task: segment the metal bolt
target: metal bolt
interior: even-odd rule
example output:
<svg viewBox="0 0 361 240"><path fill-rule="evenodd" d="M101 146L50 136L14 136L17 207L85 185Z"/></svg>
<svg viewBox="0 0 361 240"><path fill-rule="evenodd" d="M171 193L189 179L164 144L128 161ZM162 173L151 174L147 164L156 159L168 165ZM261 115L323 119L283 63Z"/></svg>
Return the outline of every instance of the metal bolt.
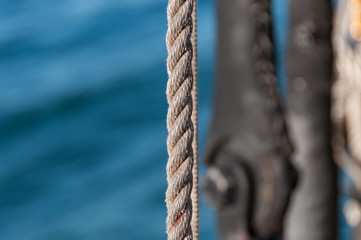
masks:
<svg viewBox="0 0 361 240"><path fill-rule="evenodd" d="M296 28L296 33L295 31L296 37L296 42L297 42L299 46L306 48L306 47L310 47L314 45L315 45L316 41L314 34L316 30L316 27L314 23L312 22L307 22L303 23Z"/></svg>
<svg viewBox="0 0 361 240"><path fill-rule="evenodd" d="M232 198L234 185L231 180L230 176L226 176L218 167L210 167L205 177L204 181L204 185L205 195L209 203L216 209L220 209L225 206L232 202Z"/></svg>

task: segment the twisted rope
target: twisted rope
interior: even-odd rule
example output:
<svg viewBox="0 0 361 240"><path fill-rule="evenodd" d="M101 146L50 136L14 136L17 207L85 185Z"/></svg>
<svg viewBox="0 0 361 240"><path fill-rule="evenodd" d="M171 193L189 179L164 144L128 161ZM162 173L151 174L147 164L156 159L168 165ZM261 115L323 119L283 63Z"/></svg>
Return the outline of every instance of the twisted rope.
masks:
<svg viewBox="0 0 361 240"><path fill-rule="evenodd" d="M286 122L284 116L281 102L278 93L276 79L274 57L274 49L272 27L272 20L270 6L270 0L255 0L251 5L250 9L256 29L256 40L253 47L253 51L255 59L255 71L257 74L257 79L264 90L267 101L268 107L273 115L272 118L272 131L276 139L276 145L281 154L288 157L292 152L293 148L289 137Z"/></svg>
<svg viewBox="0 0 361 240"><path fill-rule="evenodd" d="M192 11L193 26L193 30L191 39L193 48L193 57L192 61L193 79L193 91L192 89L193 109L192 120L194 127L194 132L193 145L192 143L194 157L193 172L192 170L193 176L193 187L191 195L192 202L193 206L192 213L192 220L191 224L193 235L194 240L199 240L199 178L198 174L199 170L199 165L198 142L198 66L197 59L198 61L197 52L197 0L194 0L193 13Z"/></svg>
<svg viewBox="0 0 361 240"><path fill-rule="evenodd" d="M350 37L354 34L350 28L352 25L352 17L355 6L351 6L354 1L345 1L340 7L339 12L334 25L334 35L333 40L335 48L335 70L336 80L332 88L332 118L334 125L333 147L335 154L335 158L338 164L345 169L345 164L342 157L342 152L347 144L357 164L361 167L361 83L360 79L361 75L361 48L359 40L355 39L353 43Z"/></svg>
<svg viewBox="0 0 361 240"><path fill-rule="evenodd" d="M168 52L167 65L167 70L169 77L166 91L169 108L167 118L167 126L169 134L167 141L167 146L169 157L166 170L167 174L168 188L166 192L166 203L168 211L167 222L167 232L169 240L193 239L191 223L192 219L192 203L191 196L193 181L193 150L192 146L194 138L194 128L192 120L193 110L193 72L192 68L193 58L193 48L191 38L193 30L193 22L192 17L194 0L169 0L167 9L168 27L166 42Z"/></svg>

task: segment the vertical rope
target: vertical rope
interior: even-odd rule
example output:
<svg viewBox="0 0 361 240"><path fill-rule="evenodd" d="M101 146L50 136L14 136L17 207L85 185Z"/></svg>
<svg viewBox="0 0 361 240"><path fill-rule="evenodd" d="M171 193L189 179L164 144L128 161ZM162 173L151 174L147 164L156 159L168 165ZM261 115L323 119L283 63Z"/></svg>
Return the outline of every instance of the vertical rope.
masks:
<svg viewBox="0 0 361 240"><path fill-rule="evenodd" d="M167 232L169 240L180 240L180 239L193 240L193 235L191 226L192 216L192 203L191 196L193 181L193 148L194 128L192 120L193 104L192 96L193 82L193 72L192 68L193 58L193 48L191 38L193 30L193 22L192 17L194 0L169 0L167 9L168 27L166 42L168 53L167 64L168 80L166 93L169 106L167 117L167 123L168 133L167 146L169 157L167 165L167 175L168 187L166 193L166 203L168 211L167 222Z"/></svg>
<svg viewBox="0 0 361 240"><path fill-rule="evenodd" d="M193 91L192 89L193 109L192 120L194 127L193 150L194 157L193 174L193 187L191 196L193 205L192 218L191 227L192 225L193 236L194 240L199 240L199 174L198 176L199 168L199 164L198 141L198 72L197 35L197 0L194 0L193 13L192 11L193 26L193 30L191 40L192 40L193 52L192 68L193 70Z"/></svg>
<svg viewBox="0 0 361 240"><path fill-rule="evenodd" d="M356 160L357 164L361 164L361 83L359 79L361 75L361 49L360 45L361 37L361 30L356 28L361 28L358 21L361 17L360 8L361 10L361 2L358 0L350 0L344 2L339 8L334 28L333 41L335 48L335 71L336 79L332 89L332 117L334 125L333 148L336 161L341 167L346 168L342 152L346 145L350 150L352 157ZM353 40L346 38L350 34Z"/></svg>
<svg viewBox="0 0 361 240"><path fill-rule="evenodd" d="M257 74L257 80L264 89L270 111L273 114L272 119L272 131L274 135L277 147L280 153L285 156L290 156L293 150L292 144L288 134L288 130L284 116L281 100L280 100L277 87L276 71L275 66L273 32L272 26L271 5L271 0L254 0L250 8L250 11L253 16L253 19L256 26L256 40L254 43L253 49L255 60L255 70Z"/></svg>

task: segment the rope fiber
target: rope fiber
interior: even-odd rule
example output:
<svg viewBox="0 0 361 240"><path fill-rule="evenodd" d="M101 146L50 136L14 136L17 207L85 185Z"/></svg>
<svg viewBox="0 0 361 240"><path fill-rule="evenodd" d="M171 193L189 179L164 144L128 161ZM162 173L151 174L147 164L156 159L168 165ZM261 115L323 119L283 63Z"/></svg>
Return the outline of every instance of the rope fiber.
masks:
<svg viewBox="0 0 361 240"><path fill-rule="evenodd" d="M196 182L196 188L198 188L198 165L193 169L194 159L198 160L197 133L197 107L193 112L194 102L197 106L197 74L197 60L194 56L196 52L196 36L194 36L195 29L193 27L195 19L191 17L196 14L194 7L194 0L169 0L167 9L168 29L166 37L166 44L168 52L167 64L168 80L166 93L169 106L167 117L168 138L167 139L167 148L169 156L166 169L167 175L168 187L166 193L166 202L168 213L166 222L167 227L168 240L189 240L193 239L193 235L192 226L195 226L195 231L198 237L198 211L194 210L197 219L192 220L192 199L197 199L194 200L196 208L198 209L198 194L198 190L193 190L193 182ZM194 176L192 172L196 172Z"/></svg>

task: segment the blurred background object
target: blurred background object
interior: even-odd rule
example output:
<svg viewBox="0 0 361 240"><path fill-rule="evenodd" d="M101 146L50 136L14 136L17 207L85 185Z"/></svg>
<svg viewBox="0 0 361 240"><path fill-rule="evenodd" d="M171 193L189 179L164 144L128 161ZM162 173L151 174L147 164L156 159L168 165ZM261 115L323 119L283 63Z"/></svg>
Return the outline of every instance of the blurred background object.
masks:
<svg viewBox="0 0 361 240"><path fill-rule="evenodd" d="M165 40L166 24L166 1L150 0L119 1L113 0L35 0L31 1L1 0L0 14L0 240L93 240L103 239L107 240L166 239L165 224L166 210L164 201L166 185L166 112L167 108L165 89L167 79L165 62L166 56ZM200 0L198 21L199 41L199 116L201 157L210 120L212 88L213 84L216 34L215 1ZM285 65L285 52L288 17L288 0L274 0L272 8L274 13L277 72L282 93L286 90ZM200 238L210 240L218 238L213 212L206 206L201 194L200 217ZM344 218L340 215L340 239L349 239L350 233ZM343 176L340 182L345 183L341 189L347 188L351 183ZM348 197L348 191L340 194L342 204Z"/></svg>
<svg viewBox="0 0 361 240"><path fill-rule="evenodd" d="M283 221L291 194L295 187L297 180L297 175L290 161L293 148L289 137L281 101L277 89L276 72L274 53L273 28L270 1L266 0L231 0L225 1L217 0L217 52L216 83L214 93L212 121L210 129L205 157L205 161L210 167L206 175L205 194L217 211L217 223L220 239L224 240L243 239L261 239L265 240L278 239L282 236ZM216 175L221 175L229 185L226 192L223 187L217 187L218 180Z"/></svg>
<svg viewBox="0 0 361 240"><path fill-rule="evenodd" d="M355 228L353 239L361 239L361 227L360 220L358 216L360 214L361 188L361 130L360 126L361 120L361 87L360 83L361 67L360 37L361 15L361 0L345 0L339 2L335 16L333 36L333 42L335 57L335 80L332 90L332 119L334 127L332 141L335 159L338 165L350 178L353 184L350 188L346 188L349 193L349 198L343 208L343 212L349 226Z"/></svg>
<svg viewBox="0 0 361 240"><path fill-rule="evenodd" d="M331 144L331 124L330 113L331 89L333 77L332 21L332 0L305 0L301 1L295 0L290 0L290 16L287 59L288 95L287 96L289 123L290 130L295 149L292 159L300 175L299 183L291 201L285 227L285 240L337 240L337 176L336 165L333 159Z"/></svg>

